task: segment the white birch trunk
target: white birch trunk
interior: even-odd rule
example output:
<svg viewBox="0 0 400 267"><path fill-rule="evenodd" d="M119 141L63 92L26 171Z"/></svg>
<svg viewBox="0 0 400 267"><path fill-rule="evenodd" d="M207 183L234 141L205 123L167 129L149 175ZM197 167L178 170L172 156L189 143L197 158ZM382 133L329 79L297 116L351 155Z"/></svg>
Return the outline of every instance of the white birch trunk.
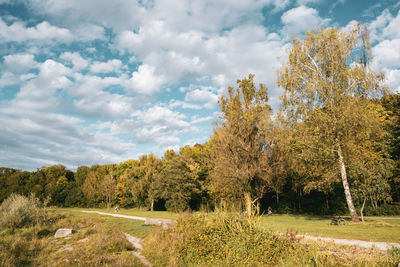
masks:
<svg viewBox="0 0 400 267"><path fill-rule="evenodd" d="M347 178L347 175L345 166L343 158L342 151L340 145L338 147L337 155L338 154L341 171L341 175L342 183L344 188L346 199L346 200L351 217L353 222L359 222L359 218L356 211L353 203L349 186Z"/></svg>

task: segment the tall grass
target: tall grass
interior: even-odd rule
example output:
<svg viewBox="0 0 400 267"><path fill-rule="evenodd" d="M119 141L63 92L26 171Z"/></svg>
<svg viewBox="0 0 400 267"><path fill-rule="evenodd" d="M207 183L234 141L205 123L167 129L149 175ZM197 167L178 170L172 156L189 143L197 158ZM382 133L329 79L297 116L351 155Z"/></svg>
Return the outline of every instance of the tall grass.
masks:
<svg viewBox="0 0 400 267"><path fill-rule="evenodd" d="M16 194L11 194L8 198L4 200L0 207L0 226L4 228L11 228L13 229L38 224L45 220L47 212L43 207L39 200L33 195L31 195L28 197Z"/></svg>

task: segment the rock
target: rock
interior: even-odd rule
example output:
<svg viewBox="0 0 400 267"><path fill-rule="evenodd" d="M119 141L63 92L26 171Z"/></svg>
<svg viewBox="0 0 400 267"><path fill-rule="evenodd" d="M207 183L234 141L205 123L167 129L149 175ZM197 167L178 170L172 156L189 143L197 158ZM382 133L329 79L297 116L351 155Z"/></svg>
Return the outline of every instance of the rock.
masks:
<svg viewBox="0 0 400 267"><path fill-rule="evenodd" d="M72 234L73 231L74 230L65 228L61 228L57 230L54 236L56 238L61 238L66 237Z"/></svg>
<svg viewBox="0 0 400 267"><path fill-rule="evenodd" d="M80 240L77 241L77 243L82 243L90 241L89 240L89 238L87 237L85 238L84 238Z"/></svg>

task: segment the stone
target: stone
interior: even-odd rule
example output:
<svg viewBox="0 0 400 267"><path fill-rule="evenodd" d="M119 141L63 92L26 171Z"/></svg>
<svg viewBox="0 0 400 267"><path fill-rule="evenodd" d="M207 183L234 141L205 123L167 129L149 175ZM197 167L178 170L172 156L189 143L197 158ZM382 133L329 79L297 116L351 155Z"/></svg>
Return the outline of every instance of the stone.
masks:
<svg viewBox="0 0 400 267"><path fill-rule="evenodd" d="M61 228L57 230L54 236L56 238L61 238L66 237L72 234L73 231L74 230L65 228Z"/></svg>

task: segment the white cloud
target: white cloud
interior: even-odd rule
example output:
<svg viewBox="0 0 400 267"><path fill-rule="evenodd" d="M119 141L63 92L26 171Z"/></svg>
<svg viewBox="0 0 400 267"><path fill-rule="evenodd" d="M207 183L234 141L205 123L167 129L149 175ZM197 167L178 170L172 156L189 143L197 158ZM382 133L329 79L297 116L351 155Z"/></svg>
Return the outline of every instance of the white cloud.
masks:
<svg viewBox="0 0 400 267"><path fill-rule="evenodd" d="M389 68L399 68L400 66L400 37L399 39L389 40L384 40L380 42L372 48L372 54L374 58L374 65L377 66Z"/></svg>
<svg viewBox="0 0 400 267"><path fill-rule="evenodd" d="M80 54L77 52L65 52L60 55L60 59L70 62L73 64L73 70L76 71L82 70L86 68L88 65L88 61L82 58Z"/></svg>
<svg viewBox="0 0 400 267"><path fill-rule="evenodd" d="M138 71L132 73L132 77L130 80L130 87L135 91L141 94L150 95L156 92L160 91L161 87L165 81L164 75L156 75L154 67L146 64L144 64L139 66Z"/></svg>
<svg viewBox="0 0 400 267"><path fill-rule="evenodd" d="M204 107L209 108L214 108L218 101L218 95L214 93L207 87L202 87L204 88L196 89L187 93L185 97L185 101L194 102L199 102L204 104Z"/></svg>
<svg viewBox="0 0 400 267"><path fill-rule="evenodd" d="M171 100L169 104L168 103L168 107L173 108L179 107L185 109L190 109L199 110L203 108L203 106L201 105L190 103L184 101L176 100Z"/></svg>
<svg viewBox="0 0 400 267"><path fill-rule="evenodd" d="M160 106L153 106L146 110L134 112L134 116L141 127L136 128L136 136L139 138L140 142L155 142L159 144L163 147L174 144L179 143L180 139L178 136L198 130L185 121L186 116L178 112L170 110L169 108Z"/></svg>
<svg viewBox="0 0 400 267"><path fill-rule="evenodd" d="M0 41L5 42L10 42L14 41L17 42L21 42L29 40L43 40L47 41L50 40L58 40L66 42L70 42L73 38L71 32L67 29L54 26L45 21L40 23L33 27L26 27L26 23L19 21L15 22L8 26L0 17Z"/></svg>
<svg viewBox="0 0 400 267"><path fill-rule="evenodd" d="M385 69L385 70L387 81L388 86L394 91L398 93L400 93L400 69Z"/></svg>
<svg viewBox="0 0 400 267"><path fill-rule="evenodd" d="M372 54L372 68L376 71L383 71L386 75L388 86L394 91L400 91L400 10L395 17L386 9L374 20L368 25L371 32L371 38L374 45L371 50Z"/></svg>
<svg viewBox="0 0 400 267"><path fill-rule="evenodd" d="M34 60L34 55L30 54L22 53L18 53L20 54L14 54L5 56L4 59L4 65L5 69L14 73L22 73L34 68L38 67L38 63Z"/></svg>
<svg viewBox="0 0 400 267"><path fill-rule="evenodd" d="M192 124L196 124L208 121L210 121L216 119L212 116L203 117L199 117L196 115L191 118L191 122Z"/></svg>
<svg viewBox="0 0 400 267"><path fill-rule="evenodd" d="M290 38L299 35L304 34L308 30L313 30L317 27L321 27L327 24L331 19L322 19L319 15L317 10L312 8L307 7L303 5L298 7L291 9L287 11L282 15L281 20L284 25L282 32L286 34Z"/></svg>
<svg viewBox="0 0 400 267"><path fill-rule="evenodd" d="M120 60L116 59L113 59L106 62L94 62L90 67L90 71L93 73L107 73L116 72L116 73L120 72L121 66L122 68L122 63Z"/></svg>

